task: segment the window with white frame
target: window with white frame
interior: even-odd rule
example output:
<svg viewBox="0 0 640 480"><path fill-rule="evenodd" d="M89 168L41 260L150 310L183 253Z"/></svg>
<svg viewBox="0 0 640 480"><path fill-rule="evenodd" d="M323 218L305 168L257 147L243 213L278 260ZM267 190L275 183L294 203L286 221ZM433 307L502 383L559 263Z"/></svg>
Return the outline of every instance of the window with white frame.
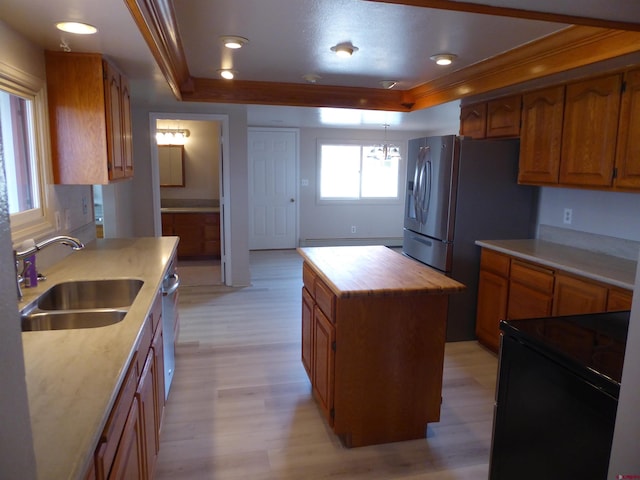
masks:
<svg viewBox="0 0 640 480"><path fill-rule="evenodd" d="M46 186L50 181L50 172L45 163L45 152L48 146L46 138L46 105L44 93L45 85L43 80L0 64L0 147L5 168L6 184L11 221L12 238L14 242L51 232L53 228L47 208Z"/></svg>
<svg viewBox="0 0 640 480"><path fill-rule="evenodd" d="M399 197L399 182L400 160L399 155L380 155L373 144L331 141L319 141L319 200L366 201L370 200L385 201L397 201Z"/></svg>

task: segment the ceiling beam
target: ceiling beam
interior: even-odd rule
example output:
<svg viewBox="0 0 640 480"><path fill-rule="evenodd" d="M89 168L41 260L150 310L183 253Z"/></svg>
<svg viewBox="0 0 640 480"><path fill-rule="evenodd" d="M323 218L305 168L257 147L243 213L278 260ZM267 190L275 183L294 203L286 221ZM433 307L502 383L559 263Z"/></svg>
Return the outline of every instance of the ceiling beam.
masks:
<svg viewBox="0 0 640 480"><path fill-rule="evenodd" d="M292 106L345 108L407 112L412 111L413 101L408 91L366 88L302 84L298 83L284 83L236 80L226 80L202 78L193 78L193 90L189 92L182 92L182 100L189 101Z"/></svg>
<svg viewBox="0 0 640 480"><path fill-rule="evenodd" d="M168 0L124 0L135 22L171 89L174 95L178 100L182 100L182 91L190 89L191 79L178 28L172 1Z"/></svg>
<svg viewBox="0 0 640 480"><path fill-rule="evenodd" d="M605 28L636 31L640 31L640 23L619 21L588 17L555 13L536 10L529 10L517 8L502 7L470 2L451 0L368 0L366 1L421 7L491 15L567 24L599 27Z"/></svg>
<svg viewBox="0 0 640 480"><path fill-rule="evenodd" d="M445 76L412 88L409 93L415 103L413 109L418 110L455 100L534 80L635 52L640 51L640 32L614 30L580 26L572 26L489 59L455 71Z"/></svg>

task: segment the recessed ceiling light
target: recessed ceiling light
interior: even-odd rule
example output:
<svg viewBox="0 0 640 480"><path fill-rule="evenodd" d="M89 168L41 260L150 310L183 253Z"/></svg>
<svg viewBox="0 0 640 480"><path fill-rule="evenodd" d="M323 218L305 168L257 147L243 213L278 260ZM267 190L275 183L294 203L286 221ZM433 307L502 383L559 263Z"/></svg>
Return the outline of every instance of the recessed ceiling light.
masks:
<svg viewBox="0 0 640 480"><path fill-rule="evenodd" d="M331 47L331 51L335 52L339 56L345 58L351 57L353 53L359 51L358 47L353 46L351 43L341 43Z"/></svg>
<svg viewBox="0 0 640 480"><path fill-rule="evenodd" d="M443 54L439 54L431 56L430 59L434 61L439 65L444 66L450 65L456 57L456 55L452 54L445 53Z"/></svg>
<svg viewBox="0 0 640 480"><path fill-rule="evenodd" d="M386 89L390 89L396 86L398 82L396 81L390 80L380 81L381 86Z"/></svg>
<svg viewBox="0 0 640 480"><path fill-rule="evenodd" d="M319 75L311 73L306 73L308 74L303 75L303 79L304 79L309 83L315 83L321 78Z"/></svg>
<svg viewBox="0 0 640 480"><path fill-rule="evenodd" d="M224 46L231 49L240 49L250 41L244 37L236 36L222 36L221 39Z"/></svg>
<svg viewBox="0 0 640 480"><path fill-rule="evenodd" d="M226 69L218 70L221 77L225 79L230 80L234 78L236 73L234 70Z"/></svg>
<svg viewBox="0 0 640 480"><path fill-rule="evenodd" d="M88 34L94 34L97 32L97 28L91 25L85 23L75 22L56 22L56 28L62 31L70 33L87 35Z"/></svg>

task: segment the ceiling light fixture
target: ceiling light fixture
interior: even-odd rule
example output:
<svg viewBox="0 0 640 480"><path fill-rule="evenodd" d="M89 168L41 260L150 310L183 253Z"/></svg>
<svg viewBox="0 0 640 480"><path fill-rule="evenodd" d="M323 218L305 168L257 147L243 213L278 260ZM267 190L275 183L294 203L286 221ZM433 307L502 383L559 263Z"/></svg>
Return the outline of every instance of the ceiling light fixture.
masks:
<svg viewBox="0 0 640 480"><path fill-rule="evenodd" d="M319 75L311 73L306 73L308 74L303 75L303 79L309 83L313 83L314 84L321 78Z"/></svg>
<svg viewBox="0 0 640 480"><path fill-rule="evenodd" d="M187 129L157 129L156 132L156 141L158 145L183 145L186 143L186 139L190 136L190 131Z"/></svg>
<svg viewBox="0 0 640 480"><path fill-rule="evenodd" d="M226 48L233 49L240 49L245 45L249 43L249 40L243 37L237 36L222 36L221 39L223 44Z"/></svg>
<svg viewBox="0 0 640 480"><path fill-rule="evenodd" d="M235 70L226 69L222 69L218 71L221 77L227 80L232 80L237 72L233 71Z"/></svg>
<svg viewBox="0 0 640 480"><path fill-rule="evenodd" d="M396 86L398 82L396 81L390 80L380 81L381 86L386 89L391 89Z"/></svg>
<svg viewBox="0 0 640 480"><path fill-rule="evenodd" d="M77 22L59 22L55 25L57 29L65 32L84 35L93 34L97 33L97 28L89 24Z"/></svg>
<svg viewBox="0 0 640 480"><path fill-rule="evenodd" d="M445 66L450 65L456 57L456 55L452 54L444 53L442 54L437 54L430 57L431 60L435 61L437 65Z"/></svg>
<svg viewBox="0 0 640 480"><path fill-rule="evenodd" d="M396 146L387 142L387 129L390 125L386 124L384 125L385 131L385 137L384 144L374 145L367 156L367 158L373 159L381 161L390 160L400 160L401 158L399 147Z"/></svg>
<svg viewBox="0 0 640 480"><path fill-rule="evenodd" d="M359 50L358 47L354 46L350 43L341 43L331 47L331 51L335 52L337 56L345 58L351 57L353 53L357 52Z"/></svg>

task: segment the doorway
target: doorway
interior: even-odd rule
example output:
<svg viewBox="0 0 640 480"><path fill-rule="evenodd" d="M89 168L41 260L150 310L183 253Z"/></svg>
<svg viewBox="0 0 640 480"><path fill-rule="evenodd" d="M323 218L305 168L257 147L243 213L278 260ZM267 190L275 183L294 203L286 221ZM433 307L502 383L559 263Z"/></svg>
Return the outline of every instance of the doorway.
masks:
<svg viewBox="0 0 640 480"><path fill-rule="evenodd" d="M201 241L202 252L190 250L184 255L185 249L179 250L178 266L185 284L220 284L231 285L230 265L231 259L231 247L228 237L230 231L229 224L227 198L229 180L225 175L225 163L229 157L226 151L228 143L228 119L226 115L200 114L150 113L150 120L154 217L155 234L159 236L163 233L163 220L177 216L177 212L193 214L202 218L201 233L197 230L201 225L193 225L193 234L181 234L181 244L186 246L188 236L194 241ZM189 132L183 150L184 177L181 185L167 186L160 183L159 147L156 140L156 134L160 131L180 130ZM211 226L211 216L216 218L215 226ZM218 246L211 251L211 245L216 242ZM220 254L211 253L214 249Z"/></svg>

